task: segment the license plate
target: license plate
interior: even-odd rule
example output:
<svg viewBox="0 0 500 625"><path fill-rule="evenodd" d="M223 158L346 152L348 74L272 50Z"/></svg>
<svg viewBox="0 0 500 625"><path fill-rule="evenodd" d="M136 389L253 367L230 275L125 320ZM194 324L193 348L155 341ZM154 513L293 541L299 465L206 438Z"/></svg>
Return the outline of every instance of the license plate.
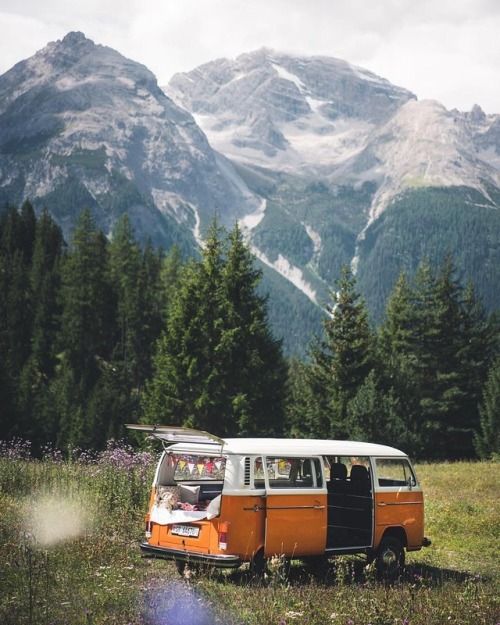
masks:
<svg viewBox="0 0 500 625"><path fill-rule="evenodd" d="M171 534L188 537L193 537L197 538L199 536L200 528L196 526L182 525L173 525L171 529Z"/></svg>

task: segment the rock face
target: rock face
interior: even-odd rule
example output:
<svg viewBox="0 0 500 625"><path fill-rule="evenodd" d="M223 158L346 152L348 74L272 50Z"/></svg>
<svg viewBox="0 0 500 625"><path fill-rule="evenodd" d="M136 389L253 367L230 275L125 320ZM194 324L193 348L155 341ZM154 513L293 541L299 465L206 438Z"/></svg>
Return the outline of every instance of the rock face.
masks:
<svg viewBox="0 0 500 625"><path fill-rule="evenodd" d="M372 73L341 60L322 57L297 57L263 49L231 59L220 59L174 77L162 91L150 70L109 48L95 44L80 33L70 33L0 76L0 205L31 199L38 208L46 204L68 235L82 207L91 207L100 226L109 233L120 214L127 211L140 234L166 247L175 242L191 254L214 213L227 226L239 221L264 271L266 289L270 291L270 319L289 352L303 352L312 331L320 332L321 312L343 264L351 264L375 320L379 319L395 279L402 268L411 274L424 256L437 263L447 253L453 253L462 280L473 279L489 308L500 307L500 115L486 115L477 104L470 112L449 111L435 101L418 101L414 94Z"/></svg>
<svg viewBox="0 0 500 625"><path fill-rule="evenodd" d="M425 254L437 263L445 252L455 253L462 277L478 278L477 271L464 264L463 249L470 245L482 258L484 249L489 263L500 261L491 240L470 240L462 229L466 217L482 223L489 221L493 240L500 241L499 207L500 203L500 115L486 115L477 104L469 113L449 111L436 101L418 101L415 95L370 72L337 59L320 57L300 58L264 49L231 60L219 59L173 77L165 90L174 100L191 112L213 146L233 161L250 187L264 199L258 211L241 221L257 256L317 303L323 302L343 264L350 264L358 273L359 283L376 318L380 318L384 302L400 269L412 272ZM481 275L482 293L489 305L500 305L496 296L492 298L493 278L487 287ZM395 209L404 218L396 234L393 214ZM429 223L429 231L423 233L418 220ZM402 240L406 242L397 252L390 248ZM386 226L396 237L388 240ZM468 259L477 268L473 253ZM376 264L377 276L370 270Z"/></svg>
<svg viewBox="0 0 500 625"><path fill-rule="evenodd" d="M124 57L112 49L95 44L80 33L72 32L60 41L52 43L29 59L18 64L0 78L0 185L4 198L16 203L29 196L37 205L46 203L69 231L76 214L85 205L92 207L101 226L109 230L121 212L128 211L142 233L166 244L178 238L188 244L193 235L198 238L200 229L216 212L229 222L254 209L259 203L245 187L229 163L213 151L191 115L168 98L158 86L155 76L145 67Z"/></svg>
<svg viewBox="0 0 500 625"><path fill-rule="evenodd" d="M252 53L242 55L233 61L223 59L214 61L185 74L176 74L165 89L176 101L193 113L210 138L211 144L230 157L251 163L280 168L289 171L305 167L315 171L343 160L354 150L360 150L365 145L367 136L375 127L388 119L404 103L416 96L367 71L337 59L322 57L299 58L280 54L266 48Z"/></svg>

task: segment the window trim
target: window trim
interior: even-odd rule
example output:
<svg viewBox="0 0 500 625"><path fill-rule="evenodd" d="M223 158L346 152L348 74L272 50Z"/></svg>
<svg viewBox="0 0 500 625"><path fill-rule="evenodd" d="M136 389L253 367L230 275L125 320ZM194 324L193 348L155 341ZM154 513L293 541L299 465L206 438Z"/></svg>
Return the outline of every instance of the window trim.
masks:
<svg viewBox="0 0 500 625"><path fill-rule="evenodd" d="M277 454L271 455L263 455L262 458L264 470L265 487L267 494L318 494L327 492L324 467L324 461L322 456L313 456L301 454L289 454L285 455ZM312 474L313 486L271 486L269 479L268 466L268 458L279 459L289 459L310 460L313 469ZM318 486L315 468L315 462L319 462L319 466L321 473L322 484Z"/></svg>
<svg viewBox="0 0 500 625"><path fill-rule="evenodd" d="M421 488L414 469L410 460L408 457L379 456L375 456L371 458L372 462L372 472L374 476L374 487L375 491L384 492L398 492L403 489L407 492L415 491L416 490L420 492ZM413 483L411 487L406 483L399 485L380 485L379 481L380 477L377 461L386 461L404 463L407 465L413 478Z"/></svg>

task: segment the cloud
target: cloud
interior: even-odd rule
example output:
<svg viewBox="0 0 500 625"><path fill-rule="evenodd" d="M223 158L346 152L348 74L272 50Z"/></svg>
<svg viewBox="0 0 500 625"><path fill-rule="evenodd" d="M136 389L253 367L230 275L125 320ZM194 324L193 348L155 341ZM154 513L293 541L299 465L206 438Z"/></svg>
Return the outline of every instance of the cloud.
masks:
<svg viewBox="0 0 500 625"><path fill-rule="evenodd" d="M413 91L420 97L439 99L448 107L469 108L477 101L489 112L500 112L500 48L497 43L497 34L500 30L500 3L496 0L382 0L373 3L362 0L216 0L88 0L84 3L71 0L46 0L42 3L32 0L3 0L4 12L0 17L5 25L0 57L0 71L4 71L16 61L33 53L48 41L62 37L68 30L81 30L97 42L114 47L127 56L145 64L157 75L160 84L165 84L174 72L188 70L200 64L221 56L231 57L264 46L292 53L332 55L365 67Z"/></svg>

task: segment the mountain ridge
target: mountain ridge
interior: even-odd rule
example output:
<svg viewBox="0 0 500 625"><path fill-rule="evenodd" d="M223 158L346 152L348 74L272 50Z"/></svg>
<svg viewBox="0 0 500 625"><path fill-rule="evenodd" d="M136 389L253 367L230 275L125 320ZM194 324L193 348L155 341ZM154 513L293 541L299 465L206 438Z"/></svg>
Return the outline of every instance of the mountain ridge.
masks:
<svg viewBox="0 0 500 625"><path fill-rule="evenodd" d="M500 278L500 236L500 115L486 115L478 105L469 112L449 111L436 101L418 100L414 93L368 71L331 57L299 57L264 48L232 59L219 59L173 77L164 92L146 67L86 38L83 33L70 33L0 75L0 203L19 204L28 196L38 209L46 205L69 236L79 210L91 207L101 228L109 234L120 215L127 211L139 235L167 248L176 242L186 255L194 254L213 215L226 227L238 222L264 271L264 289L270 290L270 318L276 333L285 337L286 351L303 353L312 332L319 333L321 318L342 265L351 264L374 319L379 319L396 275L403 269L412 272L425 255L437 263L445 252L456 254L459 274L478 283L489 307L498 306L495 284ZM469 244L474 252L463 252Z"/></svg>

